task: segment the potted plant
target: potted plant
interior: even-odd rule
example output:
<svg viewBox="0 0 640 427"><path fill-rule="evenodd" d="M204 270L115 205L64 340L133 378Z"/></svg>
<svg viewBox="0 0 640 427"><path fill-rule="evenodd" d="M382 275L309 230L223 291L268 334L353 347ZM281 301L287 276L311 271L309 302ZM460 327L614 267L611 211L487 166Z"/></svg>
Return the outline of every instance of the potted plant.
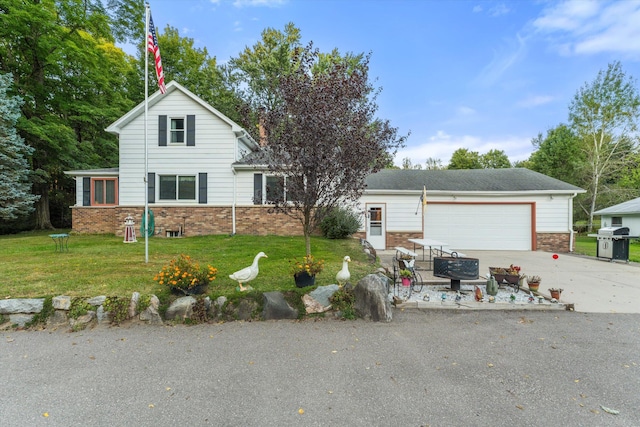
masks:
<svg viewBox="0 0 640 427"><path fill-rule="evenodd" d="M564 290L561 288L549 288L549 292L550 292L552 298L556 300L559 300L562 292Z"/></svg>
<svg viewBox="0 0 640 427"><path fill-rule="evenodd" d="M530 291L537 292L538 292L539 286L541 281L541 277L536 275L531 275L533 276L527 276L527 283Z"/></svg>
<svg viewBox="0 0 640 427"><path fill-rule="evenodd" d="M291 260L291 270L297 287L301 288L315 285L315 276L323 270L324 266L324 260L318 260L313 257L313 255L307 255L301 260Z"/></svg>
<svg viewBox="0 0 640 427"><path fill-rule="evenodd" d="M409 286L411 282L412 274L411 270L405 269L401 269L399 273L401 280L403 286Z"/></svg>
<svg viewBox="0 0 640 427"><path fill-rule="evenodd" d="M165 265L159 273L155 275L154 280L161 285L167 285L174 294L193 295L205 293L210 282L216 279L217 269L208 264L207 268L202 267L189 256L181 253L180 257L174 259L167 265Z"/></svg>

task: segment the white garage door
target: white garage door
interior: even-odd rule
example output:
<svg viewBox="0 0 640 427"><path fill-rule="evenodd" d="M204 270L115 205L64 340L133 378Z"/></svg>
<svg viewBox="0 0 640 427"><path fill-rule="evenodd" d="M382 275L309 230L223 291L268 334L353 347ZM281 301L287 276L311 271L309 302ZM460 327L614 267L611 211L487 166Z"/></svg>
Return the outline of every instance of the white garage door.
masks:
<svg viewBox="0 0 640 427"><path fill-rule="evenodd" d="M437 204L427 204L424 228L424 237L441 241L449 244L449 248L462 251L467 250L531 250L532 246L531 239L531 204Z"/></svg>

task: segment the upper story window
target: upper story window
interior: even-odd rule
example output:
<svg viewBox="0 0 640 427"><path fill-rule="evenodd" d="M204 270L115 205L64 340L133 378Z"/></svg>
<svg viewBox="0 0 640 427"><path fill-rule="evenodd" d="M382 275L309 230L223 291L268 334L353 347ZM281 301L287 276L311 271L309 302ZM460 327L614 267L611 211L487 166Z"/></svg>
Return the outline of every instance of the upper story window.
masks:
<svg viewBox="0 0 640 427"><path fill-rule="evenodd" d="M91 178L91 206L100 206L117 205L118 201L117 178Z"/></svg>
<svg viewBox="0 0 640 427"><path fill-rule="evenodd" d="M196 179L195 175L159 175L159 200L190 200L192 201L196 199Z"/></svg>
<svg viewBox="0 0 640 427"><path fill-rule="evenodd" d="M611 224L613 227L622 226L622 217L617 217L615 216L611 218Z"/></svg>
<svg viewBox="0 0 640 427"><path fill-rule="evenodd" d="M184 144L185 140L185 118L170 118L170 142L173 144Z"/></svg>
<svg viewBox="0 0 640 427"><path fill-rule="evenodd" d="M158 115L158 146L177 145L196 146L196 128L196 115L176 116L173 117L165 115Z"/></svg>

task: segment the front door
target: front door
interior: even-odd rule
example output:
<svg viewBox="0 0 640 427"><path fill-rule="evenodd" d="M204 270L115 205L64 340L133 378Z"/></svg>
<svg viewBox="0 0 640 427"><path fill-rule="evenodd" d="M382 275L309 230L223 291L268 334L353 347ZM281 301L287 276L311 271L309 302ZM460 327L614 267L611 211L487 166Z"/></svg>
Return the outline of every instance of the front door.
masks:
<svg viewBox="0 0 640 427"><path fill-rule="evenodd" d="M369 243L377 250L382 250L386 249L385 215L385 204L367 204L367 215L366 238Z"/></svg>

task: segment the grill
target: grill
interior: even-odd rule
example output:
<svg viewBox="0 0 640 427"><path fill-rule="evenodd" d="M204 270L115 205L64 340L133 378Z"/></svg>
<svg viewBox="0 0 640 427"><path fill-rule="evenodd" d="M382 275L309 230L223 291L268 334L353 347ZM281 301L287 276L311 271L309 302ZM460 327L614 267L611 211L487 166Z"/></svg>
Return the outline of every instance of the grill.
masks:
<svg viewBox="0 0 640 427"><path fill-rule="evenodd" d="M434 276L451 279L451 290L460 290L460 284L461 280L474 280L479 278L479 260L476 258L452 257L434 257Z"/></svg>
<svg viewBox="0 0 640 427"><path fill-rule="evenodd" d="M628 263L629 261L629 247L630 239L638 237L636 236L629 236L629 227L603 227L598 230L597 236L597 257L612 260L622 260Z"/></svg>

